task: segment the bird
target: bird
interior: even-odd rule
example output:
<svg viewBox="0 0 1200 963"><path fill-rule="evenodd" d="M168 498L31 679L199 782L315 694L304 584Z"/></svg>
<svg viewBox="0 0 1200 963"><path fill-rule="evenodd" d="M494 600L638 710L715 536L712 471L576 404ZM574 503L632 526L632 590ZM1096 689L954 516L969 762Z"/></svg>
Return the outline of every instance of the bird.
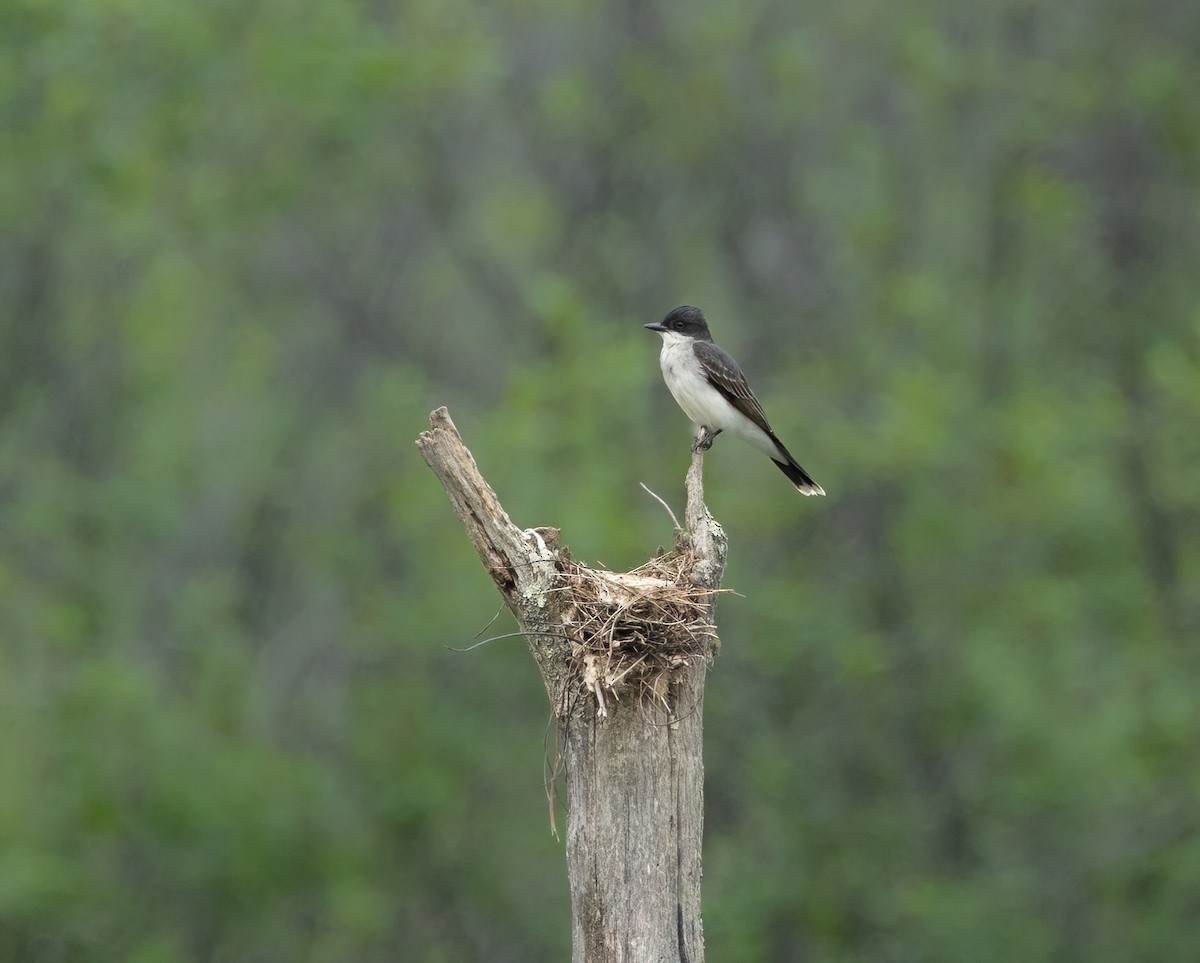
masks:
<svg viewBox="0 0 1200 963"><path fill-rule="evenodd" d="M670 311L662 321L642 325L662 336L660 364L665 383L679 406L697 428L693 451L707 450L720 432L729 431L769 457L803 495L822 495L826 493L800 465L774 433L759 402L737 362L713 341L706 319L700 309L689 305L682 305Z"/></svg>

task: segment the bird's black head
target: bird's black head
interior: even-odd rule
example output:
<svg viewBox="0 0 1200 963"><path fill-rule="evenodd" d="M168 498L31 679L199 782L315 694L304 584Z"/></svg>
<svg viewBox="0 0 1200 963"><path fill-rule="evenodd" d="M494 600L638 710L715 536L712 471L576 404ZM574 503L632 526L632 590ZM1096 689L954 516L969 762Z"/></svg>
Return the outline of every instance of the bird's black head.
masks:
<svg viewBox="0 0 1200 963"><path fill-rule="evenodd" d="M643 325L648 329L662 334L673 333L698 340L712 341L707 323L701 310L693 306L683 305L672 310L661 322Z"/></svg>

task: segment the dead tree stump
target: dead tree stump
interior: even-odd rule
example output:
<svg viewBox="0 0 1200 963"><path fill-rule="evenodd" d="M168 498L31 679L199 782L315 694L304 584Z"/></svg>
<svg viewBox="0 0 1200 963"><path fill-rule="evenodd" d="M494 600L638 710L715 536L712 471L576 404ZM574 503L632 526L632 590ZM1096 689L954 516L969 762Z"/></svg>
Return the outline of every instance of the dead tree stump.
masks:
<svg viewBox="0 0 1200 963"><path fill-rule="evenodd" d="M687 477L686 521L670 551L625 574L594 570L573 561L554 528L517 529L480 473L444 407L431 413L431 428L416 441L424 458L441 481L455 511L528 642L556 717L567 791L567 856L573 915L573 963L702 963L704 955L700 895L703 812L702 711L705 674L719 644L711 615L728 547L723 532L702 503L702 453L695 453Z"/></svg>

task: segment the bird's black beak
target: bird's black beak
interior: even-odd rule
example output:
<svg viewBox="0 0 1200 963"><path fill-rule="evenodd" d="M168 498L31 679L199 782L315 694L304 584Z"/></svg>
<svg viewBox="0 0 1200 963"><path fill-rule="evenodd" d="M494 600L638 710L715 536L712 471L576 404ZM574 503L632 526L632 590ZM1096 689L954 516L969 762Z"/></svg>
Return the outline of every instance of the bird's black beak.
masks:
<svg viewBox="0 0 1200 963"><path fill-rule="evenodd" d="M661 322L656 322L654 323L648 323L643 325L644 328L661 334L667 330Z"/></svg>

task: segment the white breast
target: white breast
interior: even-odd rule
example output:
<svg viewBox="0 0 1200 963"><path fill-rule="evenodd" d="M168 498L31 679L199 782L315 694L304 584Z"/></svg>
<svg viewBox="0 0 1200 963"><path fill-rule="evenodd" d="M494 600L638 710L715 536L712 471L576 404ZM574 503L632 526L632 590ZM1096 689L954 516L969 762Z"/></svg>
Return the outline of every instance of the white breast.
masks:
<svg viewBox="0 0 1200 963"><path fill-rule="evenodd" d="M663 336L660 364L666 384L679 406L693 423L715 429L732 429L742 416L710 385L694 352L692 340L667 331Z"/></svg>
<svg viewBox="0 0 1200 963"><path fill-rule="evenodd" d="M660 364L665 382L680 408L694 425L732 432L772 458L778 454L773 441L754 423L735 408L709 383L700 363L694 353L692 340L671 332L664 332L660 359Z"/></svg>

